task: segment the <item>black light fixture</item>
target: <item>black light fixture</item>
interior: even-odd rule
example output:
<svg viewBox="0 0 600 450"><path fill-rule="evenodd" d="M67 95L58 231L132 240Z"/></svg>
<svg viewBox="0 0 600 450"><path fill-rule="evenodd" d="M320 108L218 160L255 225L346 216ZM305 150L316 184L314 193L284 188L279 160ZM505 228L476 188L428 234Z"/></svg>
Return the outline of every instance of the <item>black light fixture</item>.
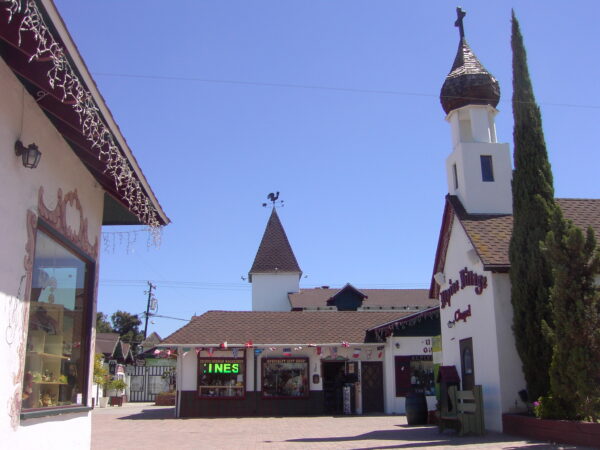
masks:
<svg viewBox="0 0 600 450"><path fill-rule="evenodd" d="M33 169L37 167L41 158L41 153L38 148L36 144L33 143L25 147L21 141L17 140L15 144L15 154L22 157L23 166L29 168Z"/></svg>

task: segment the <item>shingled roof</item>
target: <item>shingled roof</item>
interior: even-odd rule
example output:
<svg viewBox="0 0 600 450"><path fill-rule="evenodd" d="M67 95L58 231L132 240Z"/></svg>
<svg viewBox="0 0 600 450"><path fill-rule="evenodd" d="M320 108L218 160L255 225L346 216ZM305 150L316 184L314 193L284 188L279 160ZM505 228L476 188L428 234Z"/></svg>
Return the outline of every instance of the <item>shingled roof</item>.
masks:
<svg viewBox="0 0 600 450"><path fill-rule="evenodd" d="M276 272L298 273L300 277L302 273L275 208L273 208L254 261L249 273L249 281L252 282L252 275L256 273L278 273Z"/></svg>
<svg viewBox="0 0 600 450"><path fill-rule="evenodd" d="M248 341L252 341L254 345L335 344L345 341L353 344L365 342L367 330L382 324L396 320L411 314L411 312L325 311L272 312L268 311L208 311L202 315L193 317L189 323L166 338L160 345L218 346L222 342L227 341L229 346L242 346Z"/></svg>
<svg viewBox="0 0 600 450"><path fill-rule="evenodd" d="M428 297L428 289L358 289L357 291L365 296L361 307L381 307L385 308L394 307L428 307L437 305L437 302L432 302ZM347 285L342 288L318 288L302 289L297 293L290 293L288 296L292 308L300 309L307 308L324 307L328 305L328 301L342 290L346 288Z"/></svg>
<svg viewBox="0 0 600 450"><path fill-rule="evenodd" d="M483 264L485 270L500 271L508 271L510 267L509 254L509 248L513 226L513 216L509 214L468 214L457 196L448 195L443 220L434 267L434 274L443 269L449 236L452 225L452 217L457 217ZM600 233L600 199L564 199L555 199L565 217L584 230L591 226L598 237ZM437 284L432 279L430 291L430 296L437 297Z"/></svg>

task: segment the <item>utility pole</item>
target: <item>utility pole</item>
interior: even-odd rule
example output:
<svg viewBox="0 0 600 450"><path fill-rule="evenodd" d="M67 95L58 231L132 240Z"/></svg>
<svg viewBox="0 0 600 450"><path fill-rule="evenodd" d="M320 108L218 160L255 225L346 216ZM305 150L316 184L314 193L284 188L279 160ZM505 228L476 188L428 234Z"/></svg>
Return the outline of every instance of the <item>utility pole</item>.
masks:
<svg viewBox="0 0 600 450"><path fill-rule="evenodd" d="M146 339L147 335L147 330L149 315L150 305L151 307L152 293L153 289L156 289L156 286L154 285L149 281L147 282L148 284L149 288L147 292L148 293L147 306L145 317L144 337L144 341Z"/></svg>

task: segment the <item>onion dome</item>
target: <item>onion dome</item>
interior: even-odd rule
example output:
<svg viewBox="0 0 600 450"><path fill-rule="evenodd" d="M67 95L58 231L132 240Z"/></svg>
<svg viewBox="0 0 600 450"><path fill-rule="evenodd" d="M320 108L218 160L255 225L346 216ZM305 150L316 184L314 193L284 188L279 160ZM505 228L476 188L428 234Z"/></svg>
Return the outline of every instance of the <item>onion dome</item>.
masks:
<svg viewBox="0 0 600 450"><path fill-rule="evenodd" d="M457 53L452 67L443 84L440 95L441 104L446 114L455 109L468 105L489 105L496 107L500 98L500 89L498 81L484 68L467 43L464 34L462 19L466 13L457 9L459 17L455 25L459 27L461 35Z"/></svg>

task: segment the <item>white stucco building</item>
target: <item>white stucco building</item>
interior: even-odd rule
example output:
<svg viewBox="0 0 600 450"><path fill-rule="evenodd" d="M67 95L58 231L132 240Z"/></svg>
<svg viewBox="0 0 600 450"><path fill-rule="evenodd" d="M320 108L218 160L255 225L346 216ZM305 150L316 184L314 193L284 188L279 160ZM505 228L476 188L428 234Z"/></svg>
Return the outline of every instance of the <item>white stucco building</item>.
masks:
<svg viewBox="0 0 600 450"><path fill-rule="evenodd" d="M170 222L157 201L96 87L52 1L39 0L32 2L7 1L0 10L0 175L3 185L0 201L1 252L0 257L0 329L4 338L0 341L0 433L3 448L36 449L89 448L91 436L91 384L101 225L146 223L155 229ZM22 156L30 154L34 164Z"/></svg>

